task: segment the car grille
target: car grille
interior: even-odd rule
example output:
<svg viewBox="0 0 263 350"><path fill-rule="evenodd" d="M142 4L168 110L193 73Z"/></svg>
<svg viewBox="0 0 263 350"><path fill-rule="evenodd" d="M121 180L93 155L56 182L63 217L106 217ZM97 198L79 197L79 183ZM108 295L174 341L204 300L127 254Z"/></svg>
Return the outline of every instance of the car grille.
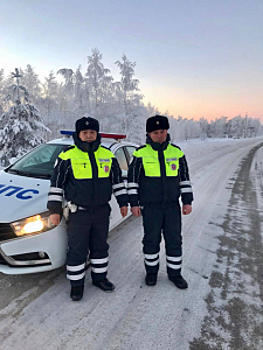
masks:
<svg viewBox="0 0 263 350"><path fill-rule="evenodd" d="M0 241L8 240L11 239L16 238L16 236L12 229L10 225L6 223L0 223Z"/></svg>

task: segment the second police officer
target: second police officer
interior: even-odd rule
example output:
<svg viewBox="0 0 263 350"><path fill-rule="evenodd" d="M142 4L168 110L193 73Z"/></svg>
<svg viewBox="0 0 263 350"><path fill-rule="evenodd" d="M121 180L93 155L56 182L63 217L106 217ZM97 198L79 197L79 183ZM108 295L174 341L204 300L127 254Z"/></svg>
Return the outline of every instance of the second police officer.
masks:
<svg viewBox="0 0 263 350"><path fill-rule="evenodd" d="M113 291L115 287L107 278L108 263L109 259L107 237L108 237L110 208L109 202L113 191L117 200L123 217L127 215L127 204L128 198L126 189L122 179L120 167L115 157L111 151L101 145L101 138L99 134L99 124L97 120L91 117L84 117L76 121L76 130L73 136L75 145L70 147L59 155L55 166L48 198L48 207L52 224L58 225L62 215L62 209L63 195L67 201L70 210L68 228L68 248L66 265L67 277L70 281L71 287L70 298L75 301L81 300L83 295L86 263L88 253L90 259L92 283L107 293Z"/></svg>
<svg viewBox="0 0 263 350"><path fill-rule="evenodd" d="M147 135L146 144L138 148L133 154L133 159L128 171L128 191L132 214L139 217L142 213L144 230L143 245L144 258L146 273L145 281L148 286L154 286L157 281L157 276L159 268L159 256L161 237L162 232L165 240L167 274L169 279L180 289L185 289L189 286L181 274L182 260L181 212L179 201L180 196L183 204L182 211L184 216L191 213L191 204L193 200L193 194L186 159L184 154L180 148L170 142L170 137L168 133L169 125L168 117L157 115L148 119L146 123L146 129Z"/></svg>

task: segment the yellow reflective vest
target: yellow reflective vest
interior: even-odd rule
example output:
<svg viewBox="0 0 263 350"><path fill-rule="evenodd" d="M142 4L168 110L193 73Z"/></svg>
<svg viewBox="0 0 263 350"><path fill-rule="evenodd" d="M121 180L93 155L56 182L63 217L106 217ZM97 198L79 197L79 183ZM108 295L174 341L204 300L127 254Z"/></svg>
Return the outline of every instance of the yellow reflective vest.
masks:
<svg viewBox="0 0 263 350"><path fill-rule="evenodd" d="M161 172L158 151L154 150L149 144L146 144L145 147L140 148L135 151L133 156L142 158L142 162L145 174L145 176L150 177L161 177ZM165 163L165 170L166 176L171 177L178 176L179 164L179 159L185 155L179 148L173 146L169 143L166 149L163 151Z"/></svg>
<svg viewBox="0 0 263 350"><path fill-rule="evenodd" d="M133 154L133 159L130 165L128 173L128 188L129 200L132 206L143 205L147 203L168 203L177 202L181 195L184 204L191 204L193 197L191 185L189 177L187 163L184 154L179 147L178 147L168 142L163 149L156 150L148 143L138 148Z"/></svg>
<svg viewBox="0 0 263 350"><path fill-rule="evenodd" d="M75 179L92 179L93 175L92 167L90 159L88 152L84 152L75 146L74 148L70 149L66 152L62 152L59 156L62 160L66 160L70 159L71 163L72 169ZM116 158L111 151L105 148L100 146L94 153L95 158L98 170L98 178L105 178L109 177L112 165L112 158Z"/></svg>
<svg viewBox="0 0 263 350"><path fill-rule="evenodd" d="M49 193L48 208L50 212L57 213L61 211L63 196L69 201L79 206L86 207L95 207L107 204L110 200L113 192L120 207L127 205L128 198L126 188L123 182L120 168L116 158L112 152L103 146L99 145L97 149L93 152L84 152L76 146L73 146L61 153L58 157L51 180L51 185Z"/></svg>

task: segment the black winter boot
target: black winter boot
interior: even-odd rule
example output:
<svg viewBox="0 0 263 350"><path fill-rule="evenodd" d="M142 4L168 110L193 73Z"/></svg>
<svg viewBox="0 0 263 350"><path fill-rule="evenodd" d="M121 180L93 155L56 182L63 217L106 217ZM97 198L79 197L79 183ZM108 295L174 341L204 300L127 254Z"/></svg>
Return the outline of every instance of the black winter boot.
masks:
<svg viewBox="0 0 263 350"><path fill-rule="evenodd" d="M182 289L186 289L188 288L188 284L186 280L180 275L178 276L173 276L169 277L168 275L169 280L173 282L177 288Z"/></svg>
<svg viewBox="0 0 263 350"><path fill-rule="evenodd" d="M105 292L112 292L115 288L114 284L110 282L106 277L104 280L96 282L92 281L93 285L99 288Z"/></svg>
<svg viewBox="0 0 263 350"><path fill-rule="evenodd" d="M74 286L76 287L71 287L70 296L70 297L73 301L77 301L81 300L83 296L84 286Z"/></svg>
<svg viewBox="0 0 263 350"><path fill-rule="evenodd" d="M147 273L145 278L145 282L147 286L155 286L157 282L157 274L153 274Z"/></svg>

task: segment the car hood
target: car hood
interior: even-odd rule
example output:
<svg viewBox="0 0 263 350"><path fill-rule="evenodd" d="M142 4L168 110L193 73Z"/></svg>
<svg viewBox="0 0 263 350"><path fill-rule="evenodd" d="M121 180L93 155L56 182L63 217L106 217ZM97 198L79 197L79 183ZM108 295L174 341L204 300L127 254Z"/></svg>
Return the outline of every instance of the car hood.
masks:
<svg viewBox="0 0 263 350"><path fill-rule="evenodd" d="M0 216L0 223L8 223L16 221L26 217L29 217L36 214L47 211L47 196L50 184L49 180L34 178L6 173L3 169L0 173L0 201L1 205Z"/></svg>

